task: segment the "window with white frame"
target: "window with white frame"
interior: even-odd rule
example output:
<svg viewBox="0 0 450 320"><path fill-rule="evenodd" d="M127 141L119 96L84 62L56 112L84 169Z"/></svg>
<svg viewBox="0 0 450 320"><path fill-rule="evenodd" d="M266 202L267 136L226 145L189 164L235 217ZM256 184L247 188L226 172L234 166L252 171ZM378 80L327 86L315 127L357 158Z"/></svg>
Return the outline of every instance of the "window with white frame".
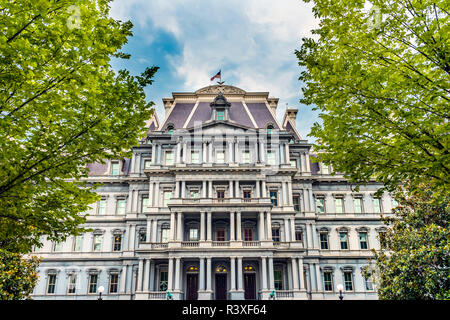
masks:
<svg viewBox="0 0 450 320"><path fill-rule="evenodd" d="M198 198L199 196L199 190L197 189L190 189L190 198Z"/></svg>
<svg viewBox="0 0 450 320"><path fill-rule="evenodd" d="M47 285L47 294L53 294L55 293L56 283L56 277L57 277L56 273L50 273L48 274Z"/></svg>
<svg viewBox="0 0 450 320"><path fill-rule="evenodd" d="M196 227L191 227L189 230L189 241L198 241L198 228Z"/></svg>
<svg viewBox="0 0 450 320"><path fill-rule="evenodd" d="M174 160L173 157L173 152L171 151L166 151L165 154L165 162L164 162L166 166L169 166L173 165L174 162L172 161Z"/></svg>
<svg viewBox="0 0 450 320"><path fill-rule="evenodd" d="M353 291L353 275L352 271L344 271L344 285L345 291Z"/></svg>
<svg viewBox="0 0 450 320"><path fill-rule="evenodd" d="M68 284L67 293L70 294L75 294L76 292L76 286L77 278L77 274L73 273L72 273L68 275Z"/></svg>
<svg viewBox="0 0 450 320"><path fill-rule="evenodd" d="M336 213L343 213L344 211L344 199L341 197L336 197L335 200L335 207Z"/></svg>
<svg viewBox="0 0 450 320"><path fill-rule="evenodd" d="M275 207L278 206L278 192L275 190L270 190L270 192L269 193L271 202Z"/></svg>
<svg viewBox="0 0 450 320"><path fill-rule="evenodd" d="M138 236L139 243L143 243L147 241L146 229L145 231L145 229L141 229L139 232L139 238Z"/></svg>
<svg viewBox="0 0 450 320"><path fill-rule="evenodd" d="M166 243L169 242L170 232L170 228L167 226L163 226L161 230L161 241L162 243Z"/></svg>
<svg viewBox="0 0 450 320"><path fill-rule="evenodd" d="M119 163L118 161L115 161L111 162L111 175L119 175Z"/></svg>
<svg viewBox="0 0 450 320"><path fill-rule="evenodd" d="M367 234L367 232L366 231L363 231L359 232L359 238L360 248L361 250L365 250L368 249Z"/></svg>
<svg viewBox="0 0 450 320"><path fill-rule="evenodd" d="M249 164L250 162L250 152L248 151L243 151L242 156L243 161L241 161L245 164Z"/></svg>
<svg viewBox="0 0 450 320"><path fill-rule="evenodd" d="M323 272L324 282L324 290L329 292L334 290L333 287L333 275L332 271L328 270L327 270Z"/></svg>
<svg viewBox="0 0 450 320"><path fill-rule="evenodd" d="M280 226L272 226L272 238L273 242L280 242Z"/></svg>
<svg viewBox="0 0 450 320"><path fill-rule="evenodd" d="M297 166L297 161L295 160L290 160L290 164L292 168L293 167L296 168Z"/></svg>
<svg viewBox="0 0 450 320"><path fill-rule="evenodd" d="M166 207L168 206L168 203L172 197L172 191L164 191L163 196L163 206Z"/></svg>
<svg viewBox="0 0 450 320"><path fill-rule="evenodd" d="M363 276L365 284L365 287L366 291L372 291L374 290L373 281L373 274L369 272L370 273L366 276L368 277Z"/></svg>
<svg viewBox="0 0 450 320"><path fill-rule="evenodd" d="M102 248L102 241L103 235L101 234L94 234L93 239L93 251L96 252L101 252Z"/></svg>
<svg viewBox="0 0 450 320"><path fill-rule="evenodd" d="M216 154L216 163L224 163L225 161L225 152L223 151L217 151Z"/></svg>
<svg viewBox="0 0 450 320"><path fill-rule="evenodd" d="M118 286L119 274L115 272L114 273L110 273L109 280L109 293L118 293Z"/></svg>
<svg viewBox="0 0 450 320"><path fill-rule="evenodd" d="M94 294L98 291L97 290L98 274L96 273L90 273L89 276L88 289L88 293L90 294Z"/></svg>
<svg viewBox="0 0 450 320"><path fill-rule="evenodd" d="M82 248L83 235L79 235L78 236L74 236L73 241L73 251L76 252L80 252Z"/></svg>
<svg viewBox="0 0 450 320"><path fill-rule="evenodd" d="M122 239L122 235L117 233L115 233L113 239L113 251L121 251Z"/></svg>
<svg viewBox="0 0 450 320"><path fill-rule="evenodd" d="M145 160L144 163L144 169L148 169L150 168L152 164L151 160Z"/></svg>
<svg viewBox="0 0 450 320"><path fill-rule="evenodd" d="M147 196L143 197L142 198L141 206L142 208L142 212L145 212L147 209L149 205L149 197Z"/></svg>
<svg viewBox="0 0 450 320"><path fill-rule="evenodd" d="M321 214L325 213L325 199L322 197L316 197L316 203L317 213Z"/></svg>
<svg viewBox="0 0 450 320"><path fill-rule="evenodd" d="M322 250L327 250L329 248L328 243L328 232L326 231L320 231L319 237L320 239L320 245Z"/></svg>
<svg viewBox="0 0 450 320"><path fill-rule="evenodd" d="M363 201L362 197L356 197L352 200L354 201L354 205L355 213L362 213L363 211Z"/></svg>
<svg viewBox="0 0 450 320"><path fill-rule="evenodd" d="M349 249L348 242L348 235L347 231L340 231L339 233L340 247L342 250L346 250Z"/></svg>
<svg viewBox="0 0 450 320"><path fill-rule="evenodd" d="M322 164L322 169L321 173L324 174L328 174L326 175L330 174L329 166L323 163Z"/></svg>
<svg viewBox="0 0 450 320"><path fill-rule="evenodd" d="M191 151L191 163L196 164L200 163L200 155L199 151Z"/></svg>
<svg viewBox="0 0 450 320"><path fill-rule="evenodd" d="M267 163L270 165L276 165L276 152L274 151L267 151Z"/></svg>
<svg viewBox="0 0 450 320"><path fill-rule="evenodd" d="M221 110L217 110L216 115L216 120L223 121L225 117L225 111Z"/></svg>
<svg viewBox="0 0 450 320"><path fill-rule="evenodd" d="M116 214L119 215L123 215L125 214L126 206L126 200L122 198L123 199L117 199L116 202Z"/></svg>
<svg viewBox="0 0 450 320"><path fill-rule="evenodd" d="M284 288L283 273L283 269L280 267L276 267L274 270L274 286L276 290L283 290Z"/></svg>
<svg viewBox="0 0 450 320"><path fill-rule="evenodd" d="M158 287L159 291L166 291L168 288L168 273L167 269L160 269L159 272L159 283Z"/></svg>
<svg viewBox="0 0 450 320"><path fill-rule="evenodd" d="M98 206L98 215L105 215L106 213L106 205L107 203L106 198L103 198L99 201Z"/></svg>
<svg viewBox="0 0 450 320"><path fill-rule="evenodd" d="M300 196L298 195L294 195L293 197L293 201L294 209L296 212L300 212Z"/></svg>
<svg viewBox="0 0 450 320"><path fill-rule="evenodd" d="M374 213L380 213L382 212L381 203L381 199L377 197L376 197L372 199L374 200L373 201Z"/></svg>

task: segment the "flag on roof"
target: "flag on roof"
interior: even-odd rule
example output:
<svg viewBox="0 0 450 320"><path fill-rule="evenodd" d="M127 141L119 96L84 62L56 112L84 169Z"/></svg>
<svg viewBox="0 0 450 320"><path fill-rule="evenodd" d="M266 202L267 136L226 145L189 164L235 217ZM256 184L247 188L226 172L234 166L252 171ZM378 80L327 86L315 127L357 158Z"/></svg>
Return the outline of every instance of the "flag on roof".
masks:
<svg viewBox="0 0 450 320"><path fill-rule="evenodd" d="M221 69L217 74L210 79L210 81L212 81L216 78L220 78L221 80Z"/></svg>

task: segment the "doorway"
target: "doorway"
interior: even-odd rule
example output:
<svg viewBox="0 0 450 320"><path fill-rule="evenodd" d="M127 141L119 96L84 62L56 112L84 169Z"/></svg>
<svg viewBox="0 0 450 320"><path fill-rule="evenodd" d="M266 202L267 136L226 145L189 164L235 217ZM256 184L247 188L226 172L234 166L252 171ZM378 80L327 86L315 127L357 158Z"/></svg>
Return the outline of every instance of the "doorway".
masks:
<svg viewBox="0 0 450 320"><path fill-rule="evenodd" d="M255 300L256 298L256 278L255 273L244 273L244 284L245 294L244 296L246 300Z"/></svg>
<svg viewBox="0 0 450 320"><path fill-rule="evenodd" d="M227 300L227 274L222 274L216 273L215 276L215 300Z"/></svg>
<svg viewBox="0 0 450 320"><path fill-rule="evenodd" d="M198 298L198 274L196 273L188 273L187 276L187 285L186 296L186 300L197 300Z"/></svg>

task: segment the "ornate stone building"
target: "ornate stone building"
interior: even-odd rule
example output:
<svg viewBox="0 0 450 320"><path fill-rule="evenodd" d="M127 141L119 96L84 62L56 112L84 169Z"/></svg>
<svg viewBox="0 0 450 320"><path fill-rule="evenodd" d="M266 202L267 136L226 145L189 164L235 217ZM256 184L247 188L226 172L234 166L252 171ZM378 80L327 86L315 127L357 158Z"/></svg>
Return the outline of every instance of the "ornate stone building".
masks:
<svg viewBox="0 0 450 320"><path fill-rule="evenodd" d="M103 299L212 299L337 299L337 284L343 284L345 299L377 299L374 283L363 278L361 271L368 263L371 248L379 248L378 233L383 231L379 213L389 213L393 204L388 193L377 199L375 192L381 185L374 182L355 192L341 174L330 175L332 168L310 161L314 154L309 143L301 137L296 128L297 109L287 109L281 123L276 119L277 98L271 98L267 92L248 92L232 86L213 85L191 93L173 93L172 98L163 99L166 117L160 124L156 116L149 120L147 137L132 150L132 158L90 165L89 182L104 184L97 189L102 199L89 211L86 225L94 231L59 243L44 242L44 246L34 252L44 259L39 269L40 280L33 293L34 299L97 299L99 286L104 286Z"/></svg>

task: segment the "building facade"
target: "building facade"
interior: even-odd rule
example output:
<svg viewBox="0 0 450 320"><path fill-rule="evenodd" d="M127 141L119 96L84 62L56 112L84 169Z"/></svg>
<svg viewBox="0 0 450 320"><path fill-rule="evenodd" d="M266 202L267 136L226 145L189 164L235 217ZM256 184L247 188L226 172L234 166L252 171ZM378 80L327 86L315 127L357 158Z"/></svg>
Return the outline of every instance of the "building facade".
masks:
<svg viewBox="0 0 450 320"><path fill-rule="evenodd" d="M332 174L332 168L312 161L314 154L309 143L301 137L296 128L297 110L288 108L281 123L276 118L277 98L271 98L267 92L247 92L239 88L220 84L206 87L192 93L173 93L171 98L163 99L166 117L160 124L156 114L149 120L147 137L132 150L132 158L91 164L88 182L104 184L96 190L102 198L88 213L86 226L94 231L67 240L63 243L53 243L43 239L44 246L33 253L43 259L39 269L39 281L33 293L33 299L97 299L99 286L105 287L104 299L246 299L337 299L339 283L344 285L344 299L377 299L376 289L373 283L362 276L362 271L372 254L370 249L380 247L378 234L384 230L379 214L388 214L394 204L387 193L378 198L374 193L382 186L374 182L362 187L356 193L340 173Z"/></svg>

